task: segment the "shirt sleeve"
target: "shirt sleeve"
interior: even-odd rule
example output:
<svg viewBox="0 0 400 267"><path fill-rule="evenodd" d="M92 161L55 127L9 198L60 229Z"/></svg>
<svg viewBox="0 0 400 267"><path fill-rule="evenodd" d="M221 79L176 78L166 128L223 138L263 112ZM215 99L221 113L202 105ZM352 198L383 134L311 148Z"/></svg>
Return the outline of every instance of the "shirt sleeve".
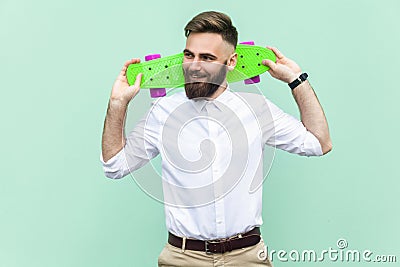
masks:
<svg viewBox="0 0 400 267"><path fill-rule="evenodd" d="M269 100L265 99L266 101L267 115L273 123L270 124L270 127L263 127L268 129L262 129L269 132L266 144L294 154L297 154L303 156L319 156L323 155L321 146L317 138L310 132L306 129L302 122L295 118L291 115L286 113L283 111Z"/></svg>
<svg viewBox="0 0 400 267"><path fill-rule="evenodd" d="M159 154L158 145L158 134L160 131L160 125L157 120L152 108L138 123L131 132L127 135L125 145L117 154L106 162L105 163L101 153L100 160L102 162L104 174L109 178L113 179L117 179L121 178L145 165L146 163Z"/></svg>

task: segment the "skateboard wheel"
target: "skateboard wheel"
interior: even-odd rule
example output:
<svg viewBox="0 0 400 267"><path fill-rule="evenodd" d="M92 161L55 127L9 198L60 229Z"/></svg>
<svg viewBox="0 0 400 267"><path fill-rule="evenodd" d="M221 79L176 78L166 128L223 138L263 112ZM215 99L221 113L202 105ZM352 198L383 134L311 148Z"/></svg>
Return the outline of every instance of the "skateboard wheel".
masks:
<svg viewBox="0 0 400 267"><path fill-rule="evenodd" d="M259 83L260 81L260 76L258 75L249 79L244 80L244 82L246 85L251 84ZM240 42L240 44L249 45L255 45L254 41L246 41L244 42Z"/></svg>
<svg viewBox="0 0 400 267"><path fill-rule="evenodd" d="M151 88L150 90L150 94L152 98L156 98L165 96L166 94L166 89L164 88ZM145 61L148 61L156 59L161 58L161 55L159 54L150 54L145 56Z"/></svg>
<svg viewBox="0 0 400 267"><path fill-rule="evenodd" d="M145 61L148 61L156 59L161 58L161 55L159 54L150 54L145 56Z"/></svg>
<svg viewBox="0 0 400 267"><path fill-rule="evenodd" d="M260 77L258 74L257 76L244 80L244 82L246 85L251 84L259 83L260 81Z"/></svg>
<svg viewBox="0 0 400 267"><path fill-rule="evenodd" d="M255 45L255 42L253 41L246 41L244 42L240 42L240 44L249 45Z"/></svg>
<svg viewBox="0 0 400 267"><path fill-rule="evenodd" d="M150 94L152 98L156 98L165 96L166 94L166 89L164 88L150 88Z"/></svg>

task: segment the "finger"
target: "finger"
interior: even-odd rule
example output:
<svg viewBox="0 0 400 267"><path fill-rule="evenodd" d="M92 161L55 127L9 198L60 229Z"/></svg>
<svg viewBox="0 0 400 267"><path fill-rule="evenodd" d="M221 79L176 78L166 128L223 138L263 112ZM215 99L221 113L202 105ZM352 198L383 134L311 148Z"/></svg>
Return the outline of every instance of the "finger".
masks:
<svg viewBox="0 0 400 267"><path fill-rule="evenodd" d="M133 58L125 62L124 67L128 67L131 63L132 64L140 63L140 59L138 58Z"/></svg>
<svg viewBox="0 0 400 267"><path fill-rule="evenodd" d="M140 88L140 86L143 74L141 73L139 73L136 78L134 83L134 87L139 88Z"/></svg>
<svg viewBox="0 0 400 267"><path fill-rule="evenodd" d="M268 67L272 70L274 70L276 66L276 63L268 59L264 59L262 62L262 64Z"/></svg>
<svg viewBox="0 0 400 267"><path fill-rule="evenodd" d="M121 70L119 75L122 76L126 76L126 71L129 65L133 64L140 63L140 59L136 58L132 58L134 59L129 60L124 63L124 65Z"/></svg>
<svg viewBox="0 0 400 267"><path fill-rule="evenodd" d="M136 77L135 81L131 87L135 88L133 89L136 90L138 91L140 88L140 84L142 81L143 73L139 73Z"/></svg>
<svg viewBox="0 0 400 267"><path fill-rule="evenodd" d="M284 55L275 47L267 46L268 49L272 50L278 59L280 59L284 58Z"/></svg>

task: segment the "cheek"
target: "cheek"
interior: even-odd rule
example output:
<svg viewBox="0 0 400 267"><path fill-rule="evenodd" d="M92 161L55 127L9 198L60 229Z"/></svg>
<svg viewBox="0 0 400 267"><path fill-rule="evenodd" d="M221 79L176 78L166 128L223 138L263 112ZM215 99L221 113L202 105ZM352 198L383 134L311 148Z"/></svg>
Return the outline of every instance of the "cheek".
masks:
<svg viewBox="0 0 400 267"><path fill-rule="evenodd" d="M185 71L186 70L189 68L191 61L192 60L185 58L187 57L183 57L182 63L182 67Z"/></svg>
<svg viewBox="0 0 400 267"><path fill-rule="evenodd" d="M208 69L208 72L211 73L218 73L220 71L221 67L219 64L211 64Z"/></svg>
<svg viewBox="0 0 400 267"><path fill-rule="evenodd" d="M205 72L209 74L215 73L215 72L219 70L220 65L217 63L206 62L202 62L201 65L201 70L202 68L203 72Z"/></svg>
<svg viewBox="0 0 400 267"><path fill-rule="evenodd" d="M185 58L182 63L182 68L184 72L187 72L188 69L190 64L187 63L190 63L186 61L185 63Z"/></svg>
<svg viewBox="0 0 400 267"><path fill-rule="evenodd" d="M207 73L215 75L216 74L220 73L222 69L223 68L226 66L219 63L214 63L212 64L208 64L208 65L205 69L206 72L207 70Z"/></svg>

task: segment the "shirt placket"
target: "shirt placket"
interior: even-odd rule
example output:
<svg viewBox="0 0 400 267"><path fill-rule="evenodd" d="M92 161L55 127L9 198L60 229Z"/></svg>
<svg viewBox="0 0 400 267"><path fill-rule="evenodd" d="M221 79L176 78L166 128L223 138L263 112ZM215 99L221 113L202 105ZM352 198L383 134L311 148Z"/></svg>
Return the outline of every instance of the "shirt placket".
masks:
<svg viewBox="0 0 400 267"><path fill-rule="evenodd" d="M206 108L209 118L208 122L209 130L209 136L210 140L214 143L216 156L214 161L211 166L212 172L212 176L215 204L215 218L216 232L217 236L222 237L226 237L225 212L225 208L224 199L220 197L223 195L223 183L216 183L222 174L221 172L222 168L219 158L221 157L221 153L219 144L218 139L220 126L212 119L219 116L214 116L216 112L220 112L216 107L214 103L207 103Z"/></svg>

